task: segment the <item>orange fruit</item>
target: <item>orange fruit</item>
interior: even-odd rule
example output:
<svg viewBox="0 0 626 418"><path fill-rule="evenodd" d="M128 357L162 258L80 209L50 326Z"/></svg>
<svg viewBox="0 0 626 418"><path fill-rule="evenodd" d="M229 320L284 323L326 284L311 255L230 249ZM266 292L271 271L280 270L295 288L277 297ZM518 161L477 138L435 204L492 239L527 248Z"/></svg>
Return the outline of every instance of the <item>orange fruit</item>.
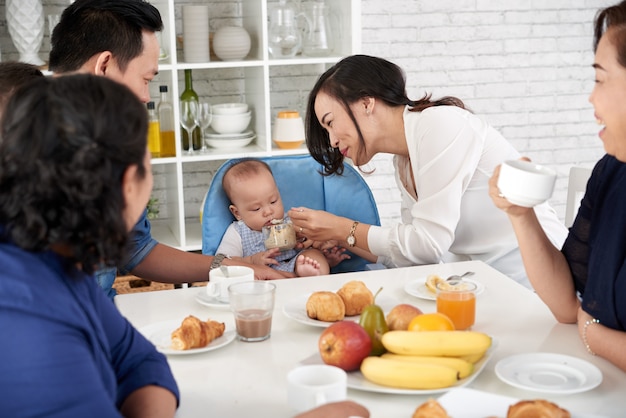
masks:
<svg viewBox="0 0 626 418"><path fill-rule="evenodd" d="M453 322L447 315L440 313L424 313L426 314L421 314L412 319L408 327L408 331L440 331L455 330Z"/></svg>

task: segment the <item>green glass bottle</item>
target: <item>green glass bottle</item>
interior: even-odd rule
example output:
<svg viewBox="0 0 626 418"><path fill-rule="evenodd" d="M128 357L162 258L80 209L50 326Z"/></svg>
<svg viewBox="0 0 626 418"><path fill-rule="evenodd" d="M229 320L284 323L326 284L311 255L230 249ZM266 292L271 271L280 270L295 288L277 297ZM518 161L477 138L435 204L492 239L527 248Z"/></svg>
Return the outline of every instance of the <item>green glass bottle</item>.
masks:
<svg viewBox="0 0 626 418"><path fill-rule="evenodd" d="M185 88L180 97L180 101L188 101L195 100L197 103L199 100L197 93L193 90L192 77L192 72L189 68L184 70L185 78ZM196 126L193 131L192 140L191 145L193 150L197 150L201 149L202 145L202 133L200 128ZM184 150L189 150L190 142L186 130L182 128L181 135L183 147Z"/></svg>

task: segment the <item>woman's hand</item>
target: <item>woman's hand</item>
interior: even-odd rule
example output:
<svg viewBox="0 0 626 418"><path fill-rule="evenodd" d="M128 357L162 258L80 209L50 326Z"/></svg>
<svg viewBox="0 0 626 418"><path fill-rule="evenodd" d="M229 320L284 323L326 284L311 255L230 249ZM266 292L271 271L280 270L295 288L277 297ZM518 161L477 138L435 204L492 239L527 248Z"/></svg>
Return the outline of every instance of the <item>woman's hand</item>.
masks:
<svg viewBox="0 0 626 418"><path fill-rule="evenodd" d="M298 235L307 239L304 243L304 249L313 245L313 242L306 242L309 241L317 241L322 242L339 238L335 236L336 230L335 226L341 218L337 216L321 210L314 210L302 207L297 207L288 211L288 215L292 222Z"/></svg>
<svg viewBox="0 0 626 418"><path fill-rule="evenodd" d="M531 207L524 207L516 205L508 201L504 195L500 191L497 185L500 173L501 165L498 165L494 170L492 177L489 180L489 194L496 207L506 212L510 216L521 216L534 209ZM521 157L522 160L530 161L527 157Z"/></svg>

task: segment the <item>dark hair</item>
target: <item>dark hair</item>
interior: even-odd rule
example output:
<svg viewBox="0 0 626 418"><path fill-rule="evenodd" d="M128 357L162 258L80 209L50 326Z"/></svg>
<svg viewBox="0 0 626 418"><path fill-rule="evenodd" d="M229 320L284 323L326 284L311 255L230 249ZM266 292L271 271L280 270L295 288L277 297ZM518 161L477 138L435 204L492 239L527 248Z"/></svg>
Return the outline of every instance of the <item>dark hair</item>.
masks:
<svg viewBox="0 0 626 418"><path fill-rule="evenodd" d="M11 95L22 86L38 78L43 77L43 73L34 65L21 62L6 61L8 62L0 62L0 115L1 115L4 107Z"/></svg>
<svg viewBox="0 0 626 418"><path fill-rule="evenodd" d="M324 92L341 103L355 125L361 144L365 146L360 128L350 108L350 104L354 103L360 99L371 97L382 101L391 106L411 106L410 110L419 112L431 106L451 105L466 108L460 99L453 97L445 97L431 102L431 95L427 94L419 100L413 101L407 97L405 75L400 67L382 58L364 55L355 55L344 58L321 75L309 95L305 122L307 146L312 157L324 167L324 174L329 175L334 173L343 174L343 156L338 149L331 147L328 133L321 125L316 116L314 107L318 92Z"/></svg>
<svg viewBox="0 0 626 418"><path fill-rule="evenodd" d="M232 160L231 162L225 171L222 180L222 187L231 203L232 203L231 192L232 194L230 181L235 178L243 179L259 174L265 168L269 173L273 175L271 168L267 163L258 159L250 158L242 158L240 159Z"/></svg>
<svg viewBox="0 0 626 418"><path fill-rule="evenodd" d="M612 40L617 52L617 60L621 66L626 67L626 1L619 2L619 4L602 9L596 14L594 32L594 52L596 51L601 38L609 28L615 29L611 36Z"/></svg>
<svg viewBox="0 0 626 418"><path fill-rule="evenodd" d="M2 120L0 148L0 225L4 230L1 239L11 241L27 251L43 251L57 245L67 248L69 261L82 264L82 269L89 274L102 265L117 266L123 259L128 238L128 228L123 213L126 204L122 191L122 179L128 166L137 166L138 177L144 178L148 170L144 165L147 133L147 113L144 106L128 88L106 78L84 74L59 77L44 77L27 85L9 100Z"/></svg>
<svg viewBox="0 0 626 418"><path fill-rule="evenodd" d="M51 71L63 73L78 71L92 56L108 50L114 55L121 70L125 71L129 62L141 54L143 50L142 31L157 32L162 30L163 24L159 11L152 5L144 0L77 0L64 10L59 21L52 34L49 61L49 67Z"/></svg>

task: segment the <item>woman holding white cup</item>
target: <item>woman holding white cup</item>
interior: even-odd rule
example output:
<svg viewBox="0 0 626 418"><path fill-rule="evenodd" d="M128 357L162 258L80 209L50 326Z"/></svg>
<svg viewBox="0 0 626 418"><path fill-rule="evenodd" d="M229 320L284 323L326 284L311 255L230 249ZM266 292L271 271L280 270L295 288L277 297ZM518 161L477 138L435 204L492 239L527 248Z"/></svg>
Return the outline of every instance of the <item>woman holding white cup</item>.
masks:
<svg viewBox="0 0 626 418"><path fill-rule="evenodd" d="M510 202L498 187L501 170L496 168L490 182L490 195L496 206L506 212L515 230L528 276L537 293L550 309L559 322L577 324L582 343L591 355L600 355L626 372L626 352L621 348L626 341L626 306L623 302L626 288L626 234L626 145L626 127L624 123L626 82L626 0L616 5L602 10L596 15L595 30L595 58L594 63L596 83L589 99L593 106L596 119L603 126L599 133L607 153L596 165L590 177L577 215L561 251L551 244L539 224L534 210Z"/></svg>

